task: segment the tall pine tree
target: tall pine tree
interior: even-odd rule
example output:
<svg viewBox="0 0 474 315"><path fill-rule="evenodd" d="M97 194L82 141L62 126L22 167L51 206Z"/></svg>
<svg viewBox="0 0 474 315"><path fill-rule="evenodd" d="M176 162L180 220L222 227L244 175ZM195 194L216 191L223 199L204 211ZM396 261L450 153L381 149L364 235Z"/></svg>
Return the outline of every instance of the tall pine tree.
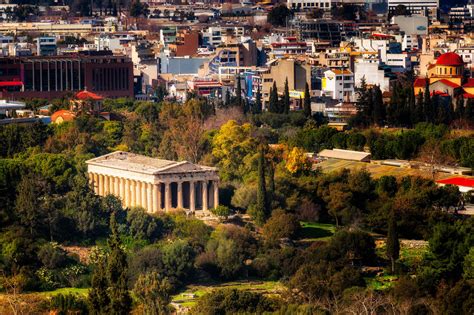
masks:
<svg viewBox="0 0 474 315"><path fill-rule="evenodd" d="M108 244L110 251L107 262L107 275L109 286L108 290L110 301L108 312L110 314L124 315L130 313L132 301L128 290L127 283L128 267L126 254L122 248L122 242L118 232L115 214L112 214L110 222L111 236L109 237Z"/></svg>
<svg viewBox="0 0 474 315"><path fill-rule="evenodd" d="M289 91L288 78L286 78L285 82L283 99L282 102L282 107L281 113L288 114L290 109L290 98Z"/></svg>
<svg viewBox="0 0 474 315"><path fill-rule="evenodd" d="M420 91L417 98L415 110L413 114L413 124L416 124L420 122L424 121L424 113L423 109L424 99L424 95L422 91Z"/></svg>
<svg viewBox="0 0 474 315"><path fill-rule="evenodd" d="M241 79L239 74L236 78L237 82L236 93L236 106L237 106L243 109L244 105L242 97L242 94Z"/></svg>
<svg viewBox="0 0 474 315"><path fill-rule="evenodd" d="M255 103L253 109L253 113L256 114L260 114L262 111L262 98L260 86L258 86Z"/></svg>
<svg viewBox="0 0 474 315"><path fill-rule="evenodd" d="M273 113L279 113L279 105L278 92L275 80L273 83L273 87L270 89L269 104L269 111Z"/></svg>
<svg viewBox="0 0 474 315"><path fill-rule="evenodd" d="M265 151L263 145L260 149L258 160L258 177L257 198L257 202L256 202L254 218L258 225L263 225L267 217L267 213L268 205L266 185L265 172Z"/></svg>
<svg viewBox="0 0 474 315"><path fill-rule="evenodd" d="M387 237L386 248L387 258L389 258L391 262L391 270L393 274L395 271L395 261L399 258L400 250L400 245L398 235L396 219L394 211L392 209L389 221L388 232Z"/></svg>
<svg viewBox="0 0 474 315"><path fill-rule="evenodd" d="M424 120L427 122L432 122L433 120L433 115L432 104L429 87L430 86L429 81L429 79L426 79L424 94L423 108Z"/></svg>
<svg viewBox="0 0 474 315"><path fill-rule="evenodd" d="M372 115L372 122L377 125L379 126L383 125L383 124L385 120L385 108L383 102L383 97L382 92L379 86L378 85L373 88L372 99L373 108Z"/></svg>
<svg viewBox="0 0 474 315"><path fill-rule="evenodd" d="M110 302L108 291L108 281L106 271L106 261L105 257L101 257L97 263L93 272L91 283L91 288L88 295L89 313L95 315L107 314L109 308Z"/></svg>
<svg viewBox="0 0 474 315"><path fill-rule="evenodd" d="M303 105L304 113L306 118L310 118L312 116L311 103L311 99L310 97L309 86L307 82L305 85L304 99L304 103Z"/></svg>

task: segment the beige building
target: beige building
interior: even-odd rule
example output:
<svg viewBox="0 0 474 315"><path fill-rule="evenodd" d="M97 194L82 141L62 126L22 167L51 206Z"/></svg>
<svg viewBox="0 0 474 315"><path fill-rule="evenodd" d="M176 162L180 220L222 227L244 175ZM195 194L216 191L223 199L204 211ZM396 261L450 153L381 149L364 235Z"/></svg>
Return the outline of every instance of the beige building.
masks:
<svg viewBox="0 0 474 315"><path fill-rule="evenodd" d="M168 211L174 208L187 209L193 212L197 210L206 211L210 208L216 207L219 203L219 179L216 168L198 165L185 161L180 162L158 159L121 151L118 151L86 161L88 168L89 181L96 194L103 196L111 194L120 198L124 207L143 207L149 212Z"/></svg>
<svg viewBox="0 0 474 315"><path fill-rule="evenodd" d="M27 22L22 23L0 23L0 33L11 33L15 34L24 33L33 33L46 34L54 36L86 36L92 33L114 33L116 29L115 25L93 26L90 24L84 24L76 23L68 24L44 22L37 22L33 23Z"/></svg>
<svg viewBox="0 0 474 315"><path fill-rule="evenodd" d="M305 92L305 85L307 82L311 89L311 66L303 62L293 59L279 59L273 61L268 71L262 73L262 92L264 100L268 102L270 89L275 81L279 93L282 94L284 90L285 80L288 79L288 86L291 94L293 92Z"/></svg>

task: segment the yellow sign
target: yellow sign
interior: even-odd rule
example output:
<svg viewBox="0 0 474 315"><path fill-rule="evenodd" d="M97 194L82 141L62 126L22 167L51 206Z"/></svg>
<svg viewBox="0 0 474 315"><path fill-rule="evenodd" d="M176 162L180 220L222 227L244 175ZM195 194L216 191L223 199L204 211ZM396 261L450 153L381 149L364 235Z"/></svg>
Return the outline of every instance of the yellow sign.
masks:
<svg viewBox="0 0 474 315"><path fill-rule="evenodd" d="M290 98L303 99L305 93L300 91L292 90L288 92L290 93L289 94Z"/></svg>

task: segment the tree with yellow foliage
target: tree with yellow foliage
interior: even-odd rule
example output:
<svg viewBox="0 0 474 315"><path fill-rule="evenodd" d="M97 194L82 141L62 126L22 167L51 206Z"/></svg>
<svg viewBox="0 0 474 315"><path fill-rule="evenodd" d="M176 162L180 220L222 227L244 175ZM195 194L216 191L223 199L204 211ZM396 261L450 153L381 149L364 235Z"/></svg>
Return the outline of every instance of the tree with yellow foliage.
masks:
<svg viewBox="0 0 474 315"><path fill-rule="evenodd" d="M297 147L294 147L287 156L286 163L286 169L292 174L299 174L297 173L307 172L311 170L311 163L309 159L301 148Z"/></svg>
<svg viewBox="0 0 474 315"><path fill-rule="evenodd" d="M247 123L240 125L234 120L230 120L222 126L214 137L212 143L213 147L212 152L213 157L217 159L217 165L220 170L220 175L222 180L242 180L243 177L250 172L250 161L256 153L256 140L252 136L253 127L251 124Z"/></svg>

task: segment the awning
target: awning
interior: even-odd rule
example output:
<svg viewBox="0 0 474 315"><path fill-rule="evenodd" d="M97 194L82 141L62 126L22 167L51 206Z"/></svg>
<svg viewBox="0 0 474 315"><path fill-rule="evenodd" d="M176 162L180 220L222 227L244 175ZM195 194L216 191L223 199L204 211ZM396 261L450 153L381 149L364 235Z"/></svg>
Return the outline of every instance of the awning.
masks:
<svg viewBox="0 0 474 315"><path fill-rule="evenodd" d="M23 82L19 81L0 81L0 87L4 87L19 86L23 86Z"/></svg>

